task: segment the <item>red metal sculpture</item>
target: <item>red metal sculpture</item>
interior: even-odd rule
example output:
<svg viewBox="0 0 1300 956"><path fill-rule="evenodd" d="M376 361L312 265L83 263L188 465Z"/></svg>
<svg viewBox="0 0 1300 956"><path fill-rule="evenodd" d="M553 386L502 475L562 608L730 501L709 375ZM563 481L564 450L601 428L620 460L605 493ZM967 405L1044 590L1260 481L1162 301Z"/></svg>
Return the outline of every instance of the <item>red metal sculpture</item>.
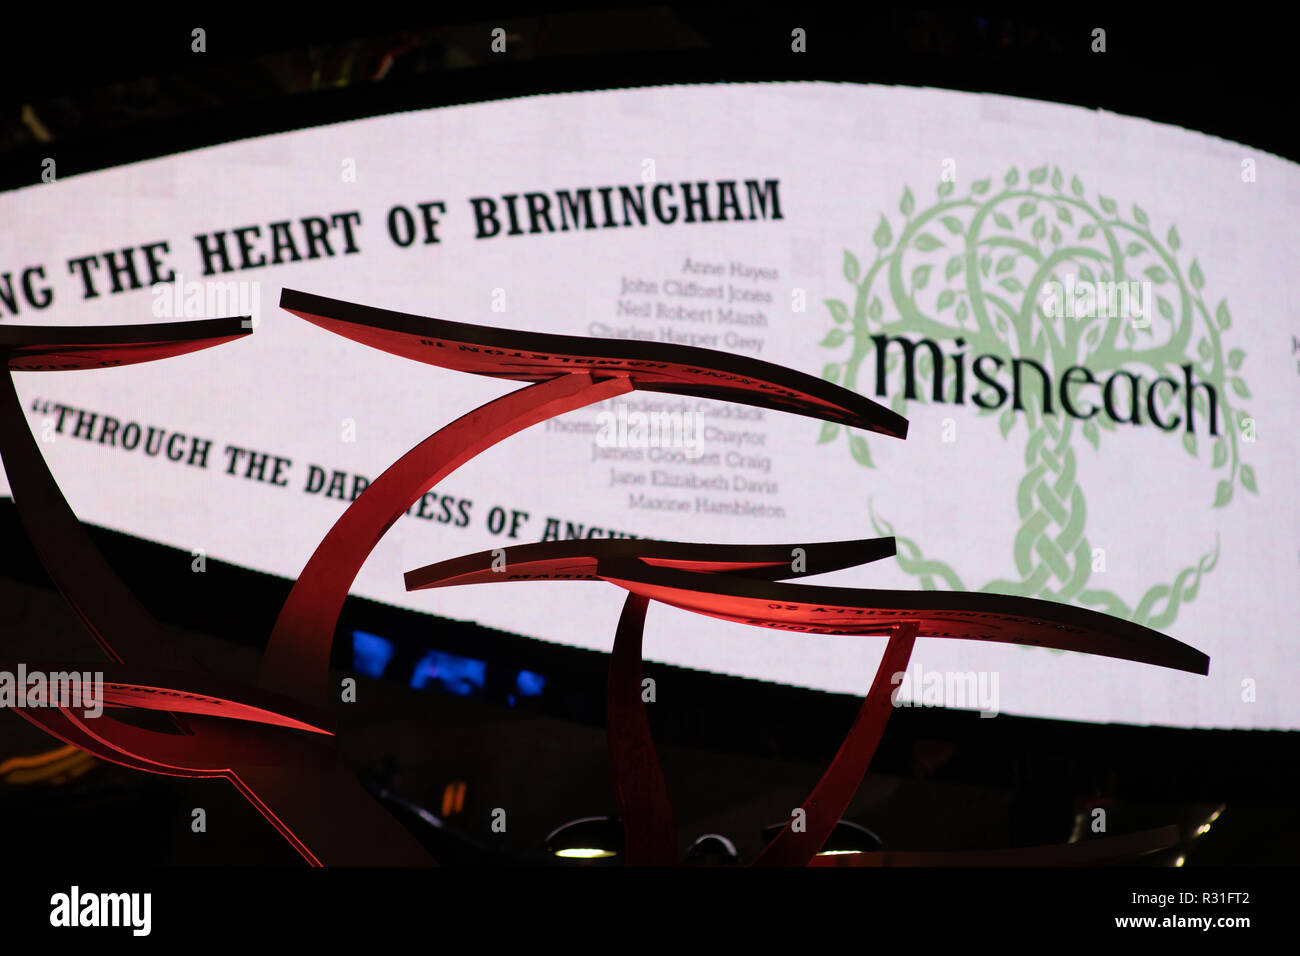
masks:
<svg viewBox="0 0 1300 956"><path fill-rule="evenodd" d="M275 623L254 688L210 676L178 649L105 563L59 491L28 428L10 375L0 383L0 450L19 513L51 577L108 656L106 704L168 712L179 734L148 731L109 717L88 718L68 708L24 708L21 715L64 741L110 761L147 772L228 778L312 865L430 865L429 855L359 785L334 745L327 667L338 616L356 575L383 534L412 503L466 461L524 427L633 390L667 392L785 411L903 438L907 420L858 394L781 366L702 348L507 331L396 313L284 289L280 306L319 326L386 352L451 369L530 383L464 416L419 443L381 474L338 518L304 568ZM731 621L820 635L888 635L885 654L861 710L835 758L802 807L805 827L787 826L755 862L760 865L804 865L812 861L849 804L873 756L891 711L891 675L905 670L916 636L952 637L1061 648L1207 674L1208 657L1164 635L1099 613L1044 601L987 594L866 590L779 583L893 555L893 538L780 545L708 545L630 539L551 542L507 548L504 567L487 551L408 572L407 589L514 580L603 580L629 591L614 641L608 685L608 735L615 790L625 823L628 863L677 863L672 808L640 695L643 626L651 600ZM169 357L231 341L247 334L248 322L235 318L137 327L73 328L0 326L0 351L10 372L102 368Z"/></svg>
<svg viewBox="0 0 1300 956"><path fill-rule="evenodd" d="M826 543L749 546L674 543L639 539L615 539L545 542L476 553L406 573L408 590L493 582L555 580L605 580L629 591L613 648L608 697L611 764L625 829L625 854L629 865L676 863L671 810L649 732L640 691L641 635L649 600L736 622L821 635L889 635L889 643L859 714L827 771L802 806L802 828L789 823L758 859L755 865L806 865L818 853L855 794L891 714L892 675L905 672L916 635L1027 644L1117 657L1201 673L1208 669L1207 657L1155 631L1094 612L1042 600L955 592L894 592L776 583L780 579L825 573L895 554L894 538Z"/></svg>
<svg viewBox="0 0 1300 956"><path fill-rule="evenodd" d="M62 740L108 761L153 773L229 779L311 864L426 864L432 861L414 839L365 792L331 743L328 710L315 711L298 700L222 680L205 673L138 602L103 559L60 492L27 425L9 372L107 368L173 356L227 342L247 334L247 320L236 318L132 327L0 327L0 351L8 370L0 379L0 451L18 511L46 570L112 663L105 671L104 702L115 706L162 710L170 714L179 734L142 730L104 714L91 720L71 708L19 708L20 715ZM81 671L76 665L50 664L48 670ZM348 826L339 827L340 814L346 814Z"/></svg>

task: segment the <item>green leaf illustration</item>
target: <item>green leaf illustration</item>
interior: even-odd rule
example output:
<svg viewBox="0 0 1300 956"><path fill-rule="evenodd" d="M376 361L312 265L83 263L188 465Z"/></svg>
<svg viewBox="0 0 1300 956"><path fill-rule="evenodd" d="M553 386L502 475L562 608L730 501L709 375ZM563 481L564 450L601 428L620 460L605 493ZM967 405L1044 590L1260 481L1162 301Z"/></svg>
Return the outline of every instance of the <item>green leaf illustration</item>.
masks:
<svg viewBox="0 0 1300 956"><path fill-rule="evenodd" d="M1014 426L1015 422L1015 418L1013 410L1009 408L1002 413L999 419L999 430L1005 439Z"/></svg>
<svg viewBox="0 0 1300 956"><path fill-rule="evenodd" d="M1254 472L1251 466L1243 464L1240 471L1242 485L1249 491L1257 494L1256 480Z"/></svg>
<svg viewBox="0 0 1300 956"><path fill-rule="evenodd" d="M1217 485L1216 495L1214 503L1214 508L1220 508L1225 506L1230 502L1233 495L1233 488L1230 482L1226 480L1220 480Z"/></svg>
<svg viewBox="0 0 1300 956"><path fill-rule="evenodd" d="M874 467L869 451L868 443L861 435L855 434L851 434L849 442L852 456L858 463L868 467Z"/></svg>
<svg viewBox="0 0 1300 956"><path fill-rule="evenodd" d="M849 250L845 250L843 261L843 271L846 279L850 282L857 284L860 272L860 263L856 256Z"/></svg>
<svg viewBox="0 0 1300 956"><path fill-rule="evenodd" d="M829 330L827 334L819 344L823 347L833 348L842 345L846 338L846 334L842 328L834 327Z"/></svg>
<svg viewBox="0 0 1300 956"><path fill-rule="evenodd" d="M838 323L844 323L850 318L846 304L839 300L829 299L824 300L830 311L834 320Z"/></svg>
<svg viewBox="0 0 1300 956"><path fill-rule="evenodd" d="M943 246L942 242L931 235L927 233L922 233L915 239L914 246L917 250L925 252L932 251Z"/></svg>
<svg viewBox="0 0 1300 956"><path fill-rule="evenodd" d="M909 187L905 187L903 195L900 204L900 210L904 216L910 218L915 206L914 199Z"/></svg>
<svg viewBox="0 0 1300 956"><path fill-rule="evenodd" d="M877 247L883 249L889 246L892 240L892 232L886 219L882 213L880 223L873 236L873 241Z"/></svg>
<svg viewBox="0 0 1300 956"><path fill-rule="evenodd" d="M1231 326L1231 318L1225 299L1219 303L1216 309L1216 320L1220 329L1225 331Z"/></svg>

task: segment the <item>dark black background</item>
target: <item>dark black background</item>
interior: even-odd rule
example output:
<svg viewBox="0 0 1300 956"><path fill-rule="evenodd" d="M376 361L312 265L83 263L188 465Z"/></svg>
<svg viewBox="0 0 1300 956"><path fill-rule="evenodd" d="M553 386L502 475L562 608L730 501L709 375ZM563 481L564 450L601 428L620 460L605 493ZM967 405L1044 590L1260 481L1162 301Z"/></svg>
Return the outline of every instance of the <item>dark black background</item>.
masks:
<svg viewBox="0 0 1300 956"><path fill-rule="evenodd" d="M1115 111L1201 131L1300 160L1295 104L1297 85L1291 34L1264 9L1249 14L1201 15L1186 5L1155 10L1134 4L892 9L885 5L795 5L773 9L751 4L536 4L446 5L397 17L363 5L340 12L258 11L242 16L217 7L138 15L120 7L9 29L0 43L0 147L8 156L4 187L35 180L24 164L49 150L26 150L18 113L30 103L53 133L68 173L217 141L399 109L531 93L662 83L802 79L926 86L1029 97ZM503 26L512 38L504 55L488 52L488 31ZM207 53L190 53L190 30L197 25L207 30ZM790 53L790 30L807 30L807 53ZM1091 31L1107 30L1107 52L1091 53ZM372 82L384 53L398 53L383 81Z"/></svg>

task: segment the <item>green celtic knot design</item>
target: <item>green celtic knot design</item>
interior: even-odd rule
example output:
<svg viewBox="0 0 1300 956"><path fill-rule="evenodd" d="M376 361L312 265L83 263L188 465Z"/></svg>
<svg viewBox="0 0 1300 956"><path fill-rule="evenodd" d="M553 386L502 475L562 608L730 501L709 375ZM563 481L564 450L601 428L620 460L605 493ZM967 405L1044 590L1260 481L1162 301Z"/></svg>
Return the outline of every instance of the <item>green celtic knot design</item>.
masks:
<svg viewBox="0 0 1300 956"><path fill-rule="evenodd" d="M903 221L897 232L883 213L871 238L874 254L868 266L850 250L844 252L843 275L856 289L851 301L826 299L833 323L820 344L838 354L821 373L828 380L856 390L864 360L876 365L874 336L921 336L941 345L961 339L973 354L1032 360L1057 374L1076 364L1096 373L1175 378L1186 364L1216 391L1221 429L1218 437L1182 430L1182 448L1220 472L1211 505L1228 506L1238 485L1256 494L1256 476L1241 457L1242 443L1253 440L1253 419L1235 401L1252 397L1239 372L1246 355L1238 347L1225 352L1223 337L1233 322L1225 300L1210 310L1204 295L1205 276L1195 258L1184 271L1178 260L1182 241L1173 225L1160 240L1145 211L1136 205L1123 217L1115 200L1097 194L1090 202L1077 175L1067 182L1059 169L1043 165L1022 176L1011 167L997 192L990 177L972 183L962 198L951 181L939 182L937 203L920 211L910 189L905 189L899 206ZM980 408L978 415L995 416L1004 439L1025 419L1024 473L1015 492L1019 525L1012 544L1017 578L991 580L979 589L1086 605L1156 628L1169 625L1217 563L1219 543L1170 581L1150 586L1132 606L1112 591L1089 586L1094 554L1086 535L1086 498L1076 476L1077 435L1100 451L1104 431L1118 427L1106 414L1080 420L1057 409L1044 415L1041 380L1029 374L1022 409ZM1081 317L1046 308L1047 283L1148 283L1155 300L1148 324L1098 309ZM927 588L966 588L951 565L925 556L915 541L898 536L899 565ZM886 353L885 377L893 410L906 415L905 365L895 349ZM843 431L852 458L863 467L873 467L868 439L827 422L817 442L833 443ZM927 402L926 387L936 372L930 350L917 348L915 401ZM940 371L944 401L954 401L960 388L955 362L943 361ZM1164 421L1180 399L1171 387L1154 396ZM1195 388L1191 401L1205 423L1210 412L1204 389ZM871 511L877 534L893 534L892 525ZM1152 435L1152 440L1173 440L1176 429Z"/></svg>

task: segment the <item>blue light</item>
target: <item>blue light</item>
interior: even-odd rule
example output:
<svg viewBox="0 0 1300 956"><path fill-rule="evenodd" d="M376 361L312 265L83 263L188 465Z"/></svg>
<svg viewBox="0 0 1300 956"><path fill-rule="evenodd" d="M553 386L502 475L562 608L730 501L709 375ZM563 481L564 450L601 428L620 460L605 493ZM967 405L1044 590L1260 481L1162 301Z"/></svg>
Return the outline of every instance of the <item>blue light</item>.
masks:
<svg viewBox="0 0 1300 956"><path fill-rule="evenodd" d="M352 635L353 669L369 677L381 678L387 666L395 654L396 648L390 640L368 632L354 631Z"/></svg>
<svg viewBox="0 0 1300 956"><path fill-rule="evenodd" d="M443 652L431 650L415 665L411 680L411 688L424 690L431 680L442 687L438 688L460 696L471 696L485 687L486 662Z"/></svg>
<svg viewBox="0 0 1300 956"><path fill-rule="evenodd" d="M519 693L523 696L529 697L540 696L543 692L546 685L546 679L543 675L522 669L518 674L516 680L516 686Z"/></svg>

